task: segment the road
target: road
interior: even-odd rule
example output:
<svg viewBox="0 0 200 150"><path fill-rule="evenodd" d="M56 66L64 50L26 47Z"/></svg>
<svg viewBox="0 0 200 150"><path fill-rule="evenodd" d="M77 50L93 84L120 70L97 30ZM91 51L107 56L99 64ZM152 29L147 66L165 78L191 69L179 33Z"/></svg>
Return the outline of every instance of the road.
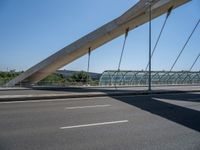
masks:
<svg viewBox="0 0 200 150"><path fill-rule="evenodd" d="M134 150L200 150L200 93L196 92L197 93L174 94L139 96L126 96L87 98L61 99L57 99L15 102L0 102L0 150Z"/></svg>

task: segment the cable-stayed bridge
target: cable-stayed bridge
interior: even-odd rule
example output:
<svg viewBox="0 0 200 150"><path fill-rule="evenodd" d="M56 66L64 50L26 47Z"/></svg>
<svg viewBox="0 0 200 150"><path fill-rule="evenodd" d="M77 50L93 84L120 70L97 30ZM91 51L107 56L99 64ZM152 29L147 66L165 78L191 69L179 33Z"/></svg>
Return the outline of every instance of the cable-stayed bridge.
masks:
<svg viewBox="0 0 200 150"><path fill-rule="evenodd" d="M154 52L159 41L166 23L168 17L171 11L180 6L190 1L191 0L150 0L152 1L146 0L140 0L140 1L119 17L113 20L99 28L76 41L60 50L56 53L50 56L32 67L14 79L8 82L6 86L13 86L19 84L30 85L38 82L58 69L72 62L77 59L86 54L90 54L93 50L114 39L123 34L125 34L125 37L120 59L117 71L117 73L120 72L120 66L127 37L129 32L134 29L145 23L149 22L153 19L162 15L166 13L166 18L164 23L162 27L158 38L152 52L150 50L150 57L149 61L145 70L147 73L147 69L151 65L150 61L153 56ZM189 37L171 68L170 71L172 71L175 65L182 53L199 23L199 20ZM151 76L151 69L150 72L145 74L147 76ZM194 63L191 67L192 68L196 62L198 58L198 56ZM89 59L88 61L88 72L89 70ZM191 69L188 70L191 71Z"/></svg>

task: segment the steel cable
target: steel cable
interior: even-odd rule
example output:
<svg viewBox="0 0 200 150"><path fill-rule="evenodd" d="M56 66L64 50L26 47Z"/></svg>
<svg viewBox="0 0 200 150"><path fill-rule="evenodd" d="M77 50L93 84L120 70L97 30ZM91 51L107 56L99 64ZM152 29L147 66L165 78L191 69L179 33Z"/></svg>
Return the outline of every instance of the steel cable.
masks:
<svg viewBox="0 0 200 150"><path fill-rule="evenodd" d="M166 24L168 18L172 10L172 6L171 9L170 7L167 13L166 17L163 24L161 28L161 30L158 37L153 49L153 50L151 54L151 58L152 58L157 46L162 34L164 28ZM148 62L146 67L145 70L146 72L149 66L149 62Z"/></svg>
<svg viewBox="0 0 200 150"><path fill-rule="evenodd" d="M191 38L193 34L200 22L200 18L197 23L193 29L187 40L181 50L173 64L171 68L170 69L171 72L172 70L180 57L186 46Z"/></svg>

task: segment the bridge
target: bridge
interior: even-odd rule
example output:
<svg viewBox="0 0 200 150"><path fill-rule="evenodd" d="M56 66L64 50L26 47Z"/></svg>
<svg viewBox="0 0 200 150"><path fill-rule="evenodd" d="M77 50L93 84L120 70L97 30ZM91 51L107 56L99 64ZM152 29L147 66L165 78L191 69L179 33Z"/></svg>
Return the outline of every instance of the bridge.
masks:
<svg viewBox="0 0 200 150"><path fill-rule="evenodd" d="M6 86L14 86L20 83L21 84L28 85L36 83L57 70L58 69L68 64L86 54L89 53L99 47L125 33L125 40L129 31L134 29L147 22L151 22L151 20L167 12L167 16L169 15L171 10L176 8L190 1L188 0L151 0L153 1L145 0L141 0L126 12L119 17L113 20L92 32L83 37L69 45L65 47L49 57L35 65L17 77L7 83ZM151 57L151 51L149 55ZM120 63L118 69L120 69ZM149 64L150 66L150 59ZM125 46L125 41L124 43ZM123 48L124 50L124 45ZM121 58L120 61L121 63Z"/></svg>
<svg viewBox="0 0 200 150"><path fill-rule="evenodd" d="M200 73L193 68L200 56L199 54L188 69L183 71L175 71L174 68L190 40L200 22L200 20L197 22L174 61L167 70L157 71L151 71L151 60L162 35L166 23L171 11L177 7L188 2L190 0L140 0L137 4L121 16L62 49L46 59L32 67L14 79L7 83L8 86L14 86L18 84L30 85L36 83L61 67L88 53L88 65L87 70L89 74L90 60L90 53L98 47L123 34L124 34L124 40L117 70L108 70L104 71L100 79L99 86L95 87L90 86L72 87L47 86L15 87L0 87L0 150L6 150L10 149L19 150L35 149L40 150L50 149L63 150L94 150L98 149L109 150L121 149L126 150L134 149L149 150L161 149L164 150L200 150ZM146 60L147 64L145 70L121 70L121 64L125 48L126 40L130 31L147 22L149 23L149 60ZM151 52L151 20L163 14L167 13L164 22ZM152 84L152 90L147 90Z"/></svg>

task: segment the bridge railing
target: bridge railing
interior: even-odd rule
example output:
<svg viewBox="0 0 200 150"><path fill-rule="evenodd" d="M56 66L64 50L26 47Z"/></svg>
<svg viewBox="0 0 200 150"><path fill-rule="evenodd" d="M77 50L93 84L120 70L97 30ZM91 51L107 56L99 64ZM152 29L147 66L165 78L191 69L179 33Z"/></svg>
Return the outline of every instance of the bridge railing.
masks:
<svg viewBox="0 0 200 150"><path fill-rule="evenodd" d="M104 71L104 72L101 77L99 83L100 86L120 86L124 85L129 86L147 86L148 84L148 72L146 71L123 71L107 70L109 71ZM152 85L199 85L200 83L200 72L198 71L152 71L151 75L152 77Z"/></svg>

